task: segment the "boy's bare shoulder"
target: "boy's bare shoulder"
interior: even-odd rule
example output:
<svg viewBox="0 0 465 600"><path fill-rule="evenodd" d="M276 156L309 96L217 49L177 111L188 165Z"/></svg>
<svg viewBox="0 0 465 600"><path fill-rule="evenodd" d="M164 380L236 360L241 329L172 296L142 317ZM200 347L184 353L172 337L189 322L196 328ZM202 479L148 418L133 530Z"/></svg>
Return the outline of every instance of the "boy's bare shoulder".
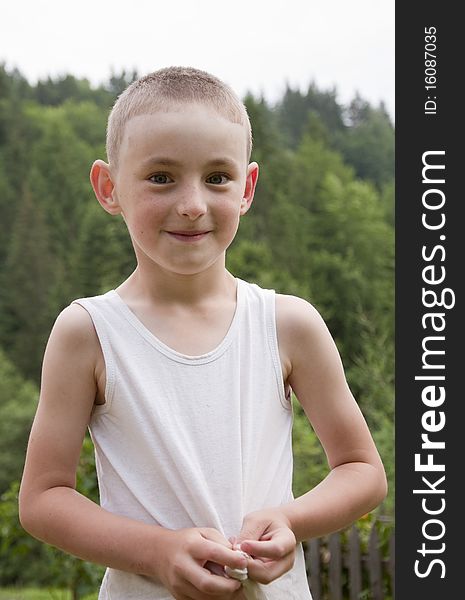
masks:
<svg viewBox="0 0 465 600"><path fill-rule="evenodd" d="M97 335L90 316L82 306L72 303L59 314L52 329L45 352L43 364L41 391L41 401L44 406L52 407L55 412L57 404L61 407L71 405L75 408L79 405L84 419L88 419L88 415L94 402L100 400L99 390L104 371L101 351Z"/></svg>
<svg viewBox="0 0 465 600"><path fill-rule="evenodd" d="M60 312L56 320L50 336L50 342L64 347L70 351L78 352L82 350L88 352L92 350L97 351L99 347L98 340L92 320L88 312L80 304L72 303Z"/></svg>
<svg viewBox="0 0 465 600"><path fill-rule="evenodd" d="M298 339L303 335L316 335L323 329L327 329L324 321L317 309L309 302L303 298L291 295L280 294L276 294L276 316L278 333L288 335Z"/></svg>
<svg viewBox="0 0 465 600"><path fill-rule="evenodd" d="M288 375L301 365L308 375L309 363L315 365L320 364L321 360L333 354L335 347L333 339L322 317L316 308L309 302L302 298L290 295L276 294L276 323L280 355L284 369L284 374Z"/></svg>

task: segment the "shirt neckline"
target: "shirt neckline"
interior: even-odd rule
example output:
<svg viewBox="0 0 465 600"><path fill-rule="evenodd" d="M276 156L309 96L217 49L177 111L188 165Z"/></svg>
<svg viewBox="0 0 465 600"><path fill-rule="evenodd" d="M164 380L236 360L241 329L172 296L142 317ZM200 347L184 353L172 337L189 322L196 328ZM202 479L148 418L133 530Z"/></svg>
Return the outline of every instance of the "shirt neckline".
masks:
<svg viewBox="0 0 465 600"><path fill-rule="evenodd" d="M115 290L110 290L107 294L108 298L126 319L150 344L167 357L178 362L189 364L202 364L214 361L227 350L233 339L240 320L244 302L244 298L243 281L236 277L236 306L234 314L228 329L222 341L214 348L206 353L199 355L190 355L179 352L167 345L148 329L129 307Z"/></svg>

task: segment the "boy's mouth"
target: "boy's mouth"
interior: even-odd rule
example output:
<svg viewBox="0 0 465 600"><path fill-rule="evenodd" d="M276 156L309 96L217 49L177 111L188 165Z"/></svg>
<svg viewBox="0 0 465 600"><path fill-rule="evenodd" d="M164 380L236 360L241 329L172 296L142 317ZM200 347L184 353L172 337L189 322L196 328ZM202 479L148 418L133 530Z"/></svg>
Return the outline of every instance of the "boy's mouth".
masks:
<svg viewBox="0 0 465 600"><path fill-rule="evenodd" d="M180 241L185 242L194 242L203 239L211 231L207 230L192 230L188 231L167 231L170 237L172 237Z"/></svg>

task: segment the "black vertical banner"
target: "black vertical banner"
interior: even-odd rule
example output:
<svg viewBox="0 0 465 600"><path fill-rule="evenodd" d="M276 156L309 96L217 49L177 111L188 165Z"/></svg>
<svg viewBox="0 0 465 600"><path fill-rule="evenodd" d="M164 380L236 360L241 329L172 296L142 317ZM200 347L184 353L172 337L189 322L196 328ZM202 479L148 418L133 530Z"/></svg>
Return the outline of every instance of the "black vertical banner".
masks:
<svg viewBox="0 0 465 600"><path fill-rule="evenodd" d="M396 595L397 600L416 598L431 600L465 597L463 578L465 564L461 548L465 533L463 491L465 452L464 392L465 358L463 343L465 337L463 287L465 248L465 195L461 185L465 172L464 134L462 90L463 68L463 23L455 3L425 1L416 4L396 2Z"/></svg>

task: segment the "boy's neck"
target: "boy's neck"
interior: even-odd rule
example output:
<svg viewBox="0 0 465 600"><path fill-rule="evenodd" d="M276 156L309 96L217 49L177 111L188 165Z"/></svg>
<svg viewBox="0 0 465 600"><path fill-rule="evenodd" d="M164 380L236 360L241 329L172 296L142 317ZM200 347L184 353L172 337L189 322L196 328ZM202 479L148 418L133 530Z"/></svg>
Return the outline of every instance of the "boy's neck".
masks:
<svg viewBox="0 0 465 600"><path fill-rule="evenodd" d="M158 270L156 274L149 274L139 265L126 281L118 287L118 292L125 301L136 301L145 300L165 304L198 305L216 296L227 295L236 296L236 283L235 278L226 268L223 264L217 264L202 272L191 275L184 275L162 270Z"/></svg>

